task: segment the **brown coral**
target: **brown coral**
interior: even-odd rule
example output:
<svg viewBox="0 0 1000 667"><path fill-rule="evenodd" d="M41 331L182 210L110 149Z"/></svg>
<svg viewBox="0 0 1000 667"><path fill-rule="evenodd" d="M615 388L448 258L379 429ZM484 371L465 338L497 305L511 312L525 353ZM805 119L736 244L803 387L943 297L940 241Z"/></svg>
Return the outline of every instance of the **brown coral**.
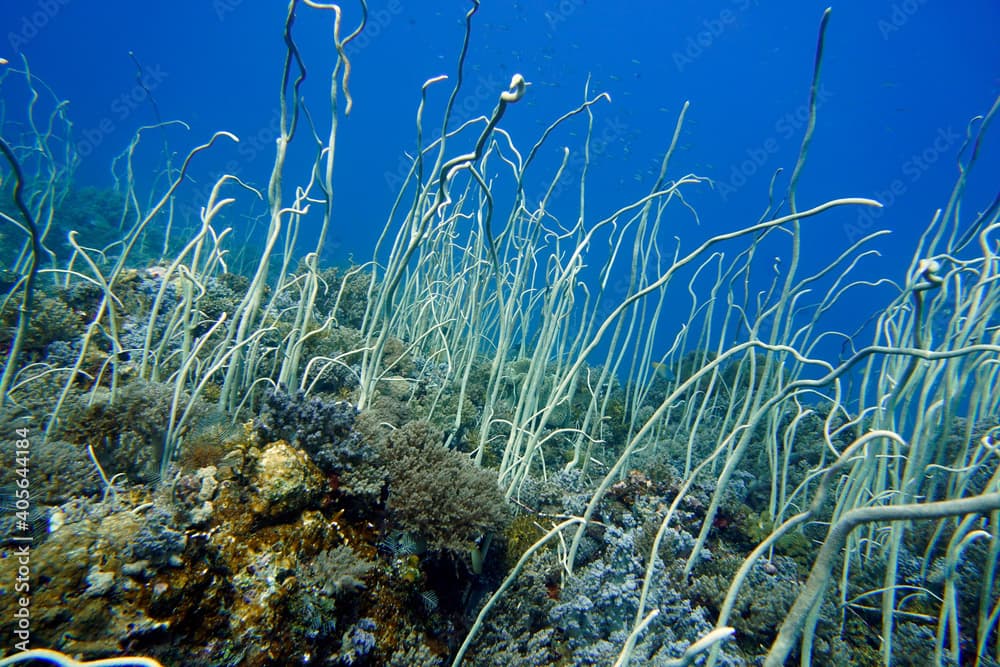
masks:
<svg viewBox="0 0 1000 667"><path fill-rule="evenodd" d="M497 485L495 472L474 466L467 456L442 446L442 435L427 422L419 421L410 423L392 433L386 441L383 454L389 474L388 508L393 519L401 529L413 532L425 539L429 548L457 552L467 551L485 534L502 530L508 519L508 507Z"/></svg>

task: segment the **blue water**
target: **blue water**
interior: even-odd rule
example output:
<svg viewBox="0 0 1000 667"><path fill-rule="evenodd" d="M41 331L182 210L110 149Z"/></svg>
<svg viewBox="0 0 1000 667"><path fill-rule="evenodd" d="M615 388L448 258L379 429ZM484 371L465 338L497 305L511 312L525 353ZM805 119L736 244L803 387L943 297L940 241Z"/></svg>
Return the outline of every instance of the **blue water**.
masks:
<svg viewBox="0 0 1000 667"><path fill-rule="evenodd" d="M675 176L692 171L717 183L688 190L688 201L700 211L701 229L679 214L671 231L690 243L755 221L766 206L767 185L775 168L784 167L783 192L800 147L820 18L825 5L814 1L761 3L752 0L609 3L583 0L500 2L485 1L476 18L458 119L489 112L513 73L521 72L532 85L526 98L508 112L503 125L525 151L549 122L580 102L589 76L591 94L606 90L613 102L595 107L598 144L589 190L588 213L597 217L648 191L684 100L692 104L672 170ZM910 259L917 236L947 197L956 174L955 159L968 119L987 110L1000 90L1000 4L992 0L957 3L912 0L835 4L828 32L815 137L799 191L800 209L840 196L871 196L888 204L876 217L853 209L826 215L806 238L804 262L818 261L865 233L884 227L894 233L877 244L883 258L865 269L898 278ZM201 188L210 174L228 170L264 189L272 165L286 3L225 0L171 3L7 0L0 11L4 55L15 64L23 53L37 75L69 102L77 144L84 158L76 178L83 183L109 185L109 161L125 147L136 127L161 119L184 119L192 128L161 133L180 154L222 129L240 135L242 144L222 146L201 158ZM421 83L432 76L454 73L468 2L372 0L368 30L352 48L354 109L339 131L335 226L325 260L366 259L390 206L402 158L414 145L414 118ZM294 33L310 70L304 93L323 134L326 128L332 26L329 13L301 8ZM1000 143L994 135L967 201L981 209L991 198L1000 172ZM579 148L584 127L579 123L556 134L540 158L540 175L554 164L562 145ZM312 155L305 147L292 154L288 183L301 182ZM432 91L426 124L436 131L446 89ZM360 16L357 4L346 2L343 23L352 29ZM156 107L135 81L139 62ZM528 184L529 195L540 196L546 182L541 175ZM150 171L162 155L151 148L143 156ZM872 309L885 298L872 292Z"/></svg>

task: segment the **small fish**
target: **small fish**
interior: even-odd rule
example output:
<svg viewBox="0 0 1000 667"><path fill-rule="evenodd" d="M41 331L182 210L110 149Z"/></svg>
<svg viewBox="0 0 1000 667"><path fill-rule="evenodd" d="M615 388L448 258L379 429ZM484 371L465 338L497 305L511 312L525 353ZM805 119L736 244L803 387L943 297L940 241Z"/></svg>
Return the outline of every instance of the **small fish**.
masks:
<svg viewBox="0 0 1000 667"><path fill-rule="evenodd" d="M654 369L655 373L658 377L666 380L670 380L674 379L674 374L666 364L659 362L652 362L651 364Z"/></svg>

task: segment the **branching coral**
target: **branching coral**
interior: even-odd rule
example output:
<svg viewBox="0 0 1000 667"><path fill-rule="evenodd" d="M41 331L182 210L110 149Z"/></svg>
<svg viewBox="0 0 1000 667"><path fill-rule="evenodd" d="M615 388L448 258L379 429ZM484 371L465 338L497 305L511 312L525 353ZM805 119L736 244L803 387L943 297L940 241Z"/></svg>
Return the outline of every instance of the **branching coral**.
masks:
<svg viewBox="0 0 1000 667"><path fill-rule="evenodd" d="M340 474L371 457L371 451L354 430L354 425L357 412L353 405L345 401L331 400L318 397L307 398L303 392L292 394L279 390L273 390L266 393L261 415L257 423L257 428L265 440L283 439L302 447L325 473Z"/></svg>
<svg viewBox="0 0 1000 667"><path fill-rule="evenodd" d="M467 456L444 447L442 435L425 422L411 422L390 434L381 454L388 471L389 483L388 509L394 523L401 528L421 536L430 548L460 553L466 553L488 534L501 532L509 517L506 503L498 489L494 473L474 466Z"/></svg>

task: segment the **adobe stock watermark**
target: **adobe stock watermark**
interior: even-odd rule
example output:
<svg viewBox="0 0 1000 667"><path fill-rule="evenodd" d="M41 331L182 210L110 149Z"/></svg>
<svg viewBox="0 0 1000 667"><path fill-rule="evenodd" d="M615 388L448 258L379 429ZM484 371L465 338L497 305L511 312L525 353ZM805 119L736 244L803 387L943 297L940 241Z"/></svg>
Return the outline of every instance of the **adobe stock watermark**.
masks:
<svg viewBox="0 0 1000 667"><path fill-rule="evenodd" d="M32 558L33 538L31 525L33 500L31 488L31 468L33 439L35 434L28 427L18 427L13 429L15 449L13 468L16 480L12 494L16 532L7 538L13 542L13 548L7 551L7 557L16 558L17 568L14 582L5 582L6 593L18 596L12 598L14 634L15 639L14 646L18 651L26 651L30 648L32 616Z"/></svg>
<svg viewBox="0 0 1000 667"><path fill-rule="evenodd" d="M564 23L568 20L585 4L586 0L560 0L553 11L547 10L543 13L550 29L554 30L558 28L560 24Z"/></svg>
<svg viewBox="0 0 1000 667"><path fill-rule="evenodd" d="M152 92L163 84L169 74L158 64L151 68L143 69L139 78L131 88L112 99L109 105L109 113L96 123L82 130L81 137L76 143L76 149L81 158L86 158L92 153L148 100Z"/></svg>
<svg viewBox="0 0 1000 667"><path fill-rule="evenodd" d="M698 31L688 36L682 49L673 51L672 60L679 73L688 66L692 64L714 45L719 38L732 26L736 23L740 14L758 5L759 0L731 0L731 7L723 7L715 17L702 20Z"/></svg>
<svg viewBox="0 0 1000 667"><path fill-rule="evenodd" d="M7 41L12 51L19 52L45 29L72 0L39 0L35 5L33 10L22 15L16 31L8 31L7 36Z"/></svg>
<svg viewBox="0 0 1000 667"><path fill-rule="evenodd" d="M860 207L856 220L843 224L843 231L849 242L853 243L867 234L881 217L909 192L910 188L920 180L926 172L944 156L951 153L955 147L962 139L962 135L949 126L948 128L939 128L932 142L920 152L912 155L901 164L899 176L890 181L887 186L873 193L871 197L883 204L883 208Z"/></svg>
<svg viewBox="0 0 1000 667"><path fill-rule="evenodd" d="M716 182L717 188L724 201L741 189L749 179L758 173L782 147L788 141L797 136L808 123L809 115L809 104L802 104L793 111L783 115L774 122L774 133L755 146L748 148L745 152L746 158L732 165L727 179ZM817 110L833 97L833 93L822 83L816 93Z"/></svg>
<svg viewBox="0 0 1000 667"><path fill-rule="evenodd" d="M212 7L219 21L224 21L227 17L229 15L236 11L239 7L243 5L245 0L213 0Z"/></svg>
<svg viewBox="0 0 1000 667"><path fill-rule="evenodd" d="M262 155L273 157L276 150L276 143L281 131L281 113L279 108L274 108L267 122L251 134L239 137L240 141L236 146L237 157L228 160L220 171L213 173L202 183L187 195L179 205L182 219L197 220L202 206L207 202L216 183L224 174L242 178L248 167Z"/></svg>
<svg viewBox="0 0 1000 667"><path fill-rule="evenodd" d="M480 75L470 87L466 88L467 94L460 96L452 110L449 126L449 131L457 128L477 115L491 113L501 94L507 90L507 83L499 74L493 73L487 76ZM387 187L392 192L398 192L399 187L403 184L412 167L414 158L408 154L400 155L395 169L385 171L383 177ZM469 133L482 131L478 125L474 130L470 128Z"/></svg>
<svg viewBox="0 0 1000 667"><path fill-rule="evenodd" d="M624 140L630 131L630 126L617 116L603 120L595 129L590 137L589 148L589 159L592 163L610 151L611 146ZM579 188L579 180L587 164L587 157L581 148L571 153L558 182L553 187L550 182L538 183L538 195L534 200L540 202L551 186L550 201L557 199L565 192L572 188Z"/></svg>
<svg viewBox="0 0 1000 667"><path fill-rule="evenodd" d="M401 0L390 0L385 7L370 12L364 30L343 48L348 57L353 57L378 40L395 20L403 13L404 8Z"/></svg>
<svg viewBox="0 0 1000 667"><path fill-rule="evenodd" d="M903 0L893 4L888 17L883 17L878 20L877 26L883 39L887 41L893 34L903 28L909 21L930 0Z"/></svg>

